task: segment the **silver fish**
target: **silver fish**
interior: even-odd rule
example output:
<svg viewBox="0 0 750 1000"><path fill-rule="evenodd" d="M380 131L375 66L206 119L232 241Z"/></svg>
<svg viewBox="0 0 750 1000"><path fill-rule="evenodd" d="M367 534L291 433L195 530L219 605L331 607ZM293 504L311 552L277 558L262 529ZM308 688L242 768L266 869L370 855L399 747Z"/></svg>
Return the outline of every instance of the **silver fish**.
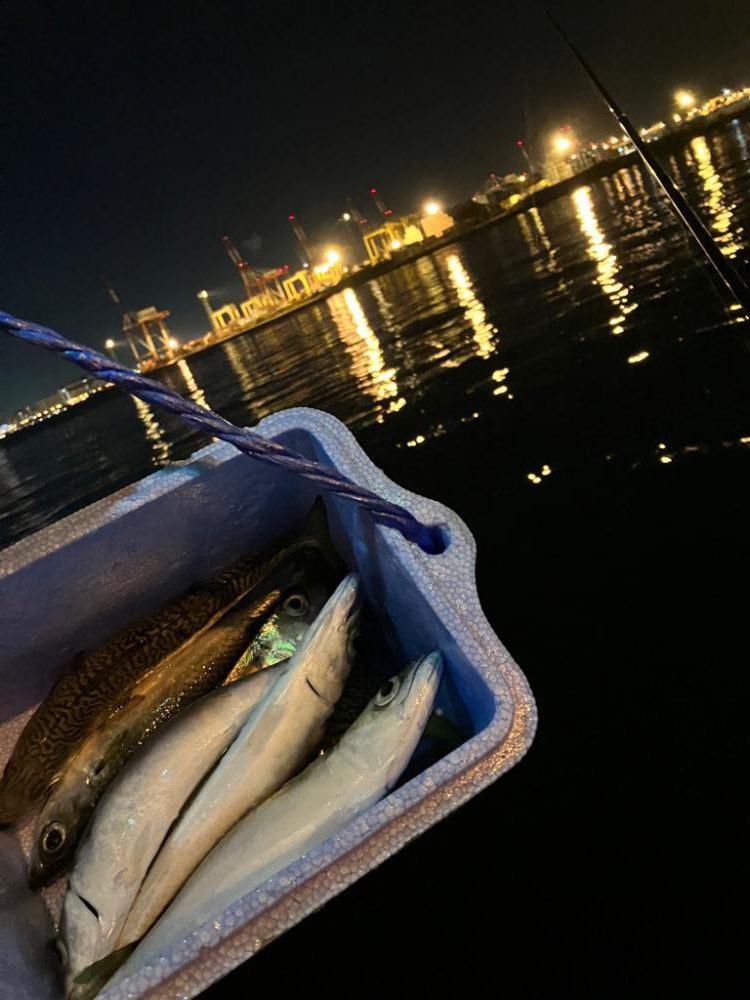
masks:
<svg viewBox="0 0 750 1000"><path fill-rule="evenodd" d="M116 974L113 984L155 961L173 945L249 893L342 828L392 789L410 760L432 710L442 673L442 656L434 651L385 684L333 749L310 764L305 771L237 823L203 861L165 913Z"/></svg>
<svg viewBox="0 0 750 1000"><path fill-rule="evenodd" d="M211 773L166 840L149 871L126 922L118 947L139 939L148 930L206 854L242 816L272 794L305 765L322 740L325 725L340 695L351 667L351 644L359 613L359 586L357 578L350 574L336 589L278 681L249 718L215 770Z"/></svg>
<svg viewBox="0 0 750 1000"><path fill-rule="evenodd" d="M249 715L276 682L284 663L214 691L179 714L158 736L135 754L103 796L76 854L63 907L59 942L70 980L112 951L147 871L167 833L191 794L235 737Z"/></svg>
<svg viewBox="0 0 750 1000"><path fill-rule="evenodd" d="M29 882L35 888L48 883L72 864L76 847L100 797L132 753L180 710L216 687L232 668L262 624L281 599L281 588L276 584L268 588L264 582L260 595L252 591L219 621L165 660L134 687L119 708L90 732L52 786L37 819L30 863Z"/></svg>

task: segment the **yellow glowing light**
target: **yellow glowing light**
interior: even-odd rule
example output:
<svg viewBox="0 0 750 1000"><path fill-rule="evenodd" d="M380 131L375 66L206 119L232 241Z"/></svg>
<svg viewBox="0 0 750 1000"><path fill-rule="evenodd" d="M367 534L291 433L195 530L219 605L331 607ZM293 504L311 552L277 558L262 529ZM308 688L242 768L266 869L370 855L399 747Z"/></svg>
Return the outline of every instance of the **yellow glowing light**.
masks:
<svg viewBox="0 0 750 1000"><path fill-rule="evenodd" d="M209 294L207 290L202 290L197 293L197 297L202 300L207 300L209 296Z"/></svg>
<svg viewBox="0 0 750 1000"><path fill-rule="evenodd" d="M541 471L543 476L547 476L551 474L551 469L548 464L544 464Z"/></svg>
<svg viewBox="0 0 750 1000"><path fill-rule="evenodd" d="M424 210L425 214L432 216L438 214L441 210L441 206L435 201L427 201L424 206Z"/></svg>
<svg viewBox="0 0 750 1000"><path fill-rule="evenodd" d="M446 261L449 278L456 292L460 305L464 308L466 317L469 321L473 330L473 339L476 345L476 351L480 358L485 359L490 357L494 351L494 345L498 329L488 321L484 307L474 292L470 276L457 254L451 254Z"/></svg>
<svg viewBox="0 0 750 1000"><path fill-rule="evenodd" d="M688 110L694 107L696 100L695 95L691 92L687 90L679 90L674 95L674 99L678 107L682 108L684 110Z"/></svg>
<svg viewBox="0 0 750 1000"><path fill-rule="evenodd" d="M334 265L340 261L340 255L338 251L332 248L327 250L325 257L329 265Z"/></svg>
<svg viewBox="0 0 750 1000"><path fill-rule="evenodd" d="M668 464L672 462L672 458L667 455L663 455L659 457L662 464Z"/></svg>
<svg viewBox="0 0 750 1000"><path fill-rule="evenodd" d="M659 443L657 447L661 450L666 450L666 444L664 443Z"/></svg>
<svg viewBox="0 0 750 1000"><path fill-rule="evenodd" d="M401 248L402 244L398 239L393 239L390 245L390 249L397 250Z"/></svg>
<svg viewBox="0 0 750 1000"><path fill-rule="evenodd" d="M386 367L379 341L369 322L355 291L348 287L344 292L331 298L328 303L334 322L350 356L354 375L361 387L378 401L393 400L398 401L399 396L395 369Z"/></svg>
<svg viewBox="0 0 750 1000"><path fill-rule="evenodd" d="M165 464L170 456L170 447L162 431L149 406L134 395L131 399L146 430L146 436L151 443L156 464L161 465Z"/></svg>
<svg viewBox="0 0 750 1000"><path fill-rule="evenodd" d="M106 349L111 350L116 346L115 342L112 338L108 338L105 342L105 347Z"/></svg>
<svg viewBox="0 0 750 1000"><path fill-rule="evenodd" d="M627 358L629 364L636 364L641 362L645 360L649 357L649 351L642 351Z"/></svg>
<svg viewBox="0 0 750 1000"><path fill-rule="evenodd" d="M174 337L170 337L167 342L168 346L171 350L175 350L179 345L179 341Z"/></svg>
<svg viewBox="0 0 750 1000"><path fill-rule="evenodd" d="M553 148L558 154L563 155L571 151L573 147L573 142L567 135L559 134L553 138Z"/></svg>
<svg viewBox="0 0 750 1000"><path fill-rule="evenodd" d="M608 321L614 335L624 332L624 323L626 303L630 289L617 279L620 268L617 258L600 227L596 214L590 188L585 186L575 190L572 197L580 227L588 241L587 253L596 264L597 276L595 280L610 300L617 313ZM630 303L629 311L636 307L636 303Z"/></svg>
<svg viewBox="0 0 750 1000"><path fill-rule="evenodd" d="M351 220L351 214L347 212L345 212L342 217L343 221L347 222Z"/></svg>
<svg viewBox="0 0 750 1000"><path fill-rule="evenodd" d="M696 157L699 175L703 184L705 195L705 203L712 218L711 227L716 234L716 242L725 256L734 259L743 248L737 234L743 230L735 226L734 211L735 206L727 197L721 177L715 168L710 148L704 136L699 136L691 141L690 148Z"/></svg>
<svg viewBox="0 0 750 1000"><path fill-rule="evenodd" d="M178 367L185 381L190 397L199 405L208 409L208 404L203 390L199 387L187 362L183 359L178 362Z"/></svg>
<svg viewBox="0 0 750 1000"><path fill-rule="evenodd" d="M527 474L527 479L534 484L538 484L542 482L541 477L534 473Z"/></svg>

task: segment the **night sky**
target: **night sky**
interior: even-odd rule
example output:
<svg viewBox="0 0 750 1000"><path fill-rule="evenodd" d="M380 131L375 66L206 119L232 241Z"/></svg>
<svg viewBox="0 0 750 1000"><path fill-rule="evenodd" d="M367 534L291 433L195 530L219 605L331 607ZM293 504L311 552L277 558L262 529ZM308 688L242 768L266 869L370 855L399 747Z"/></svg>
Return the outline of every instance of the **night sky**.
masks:
<svg viewBox="0 0 750 1000"><path fill-rule="evenodd" d="M612 134L613 124L534 2L422 2L383 6L324 1L306 5L227 2L161 3L23 1L4 5L2 308L99 347L107 336L118 336L121 317L106 295L101 276L106 274L132 309L154 304L172 310L172 331L184 340L202 333L207 325L194 294L205 286L225 301L243 297L219 239L228 232L254 264L299 264L286 216L293 210L314 237L336 236L335 221L348 194L372 218L368 187L376 184L396 213L412 210L429 195L450 203L470 197L490 171L522 170L514 139L523 135L532 150L552 128L569 121L584 138ZM594 0L559 0L549 3L638 124L647 124L669 113L670 93L680 85L706 93L750 80L750 13L744 0L632 0L616 5ZM0 418L79 375L73 367L2 336L0 343Z"/></svg>

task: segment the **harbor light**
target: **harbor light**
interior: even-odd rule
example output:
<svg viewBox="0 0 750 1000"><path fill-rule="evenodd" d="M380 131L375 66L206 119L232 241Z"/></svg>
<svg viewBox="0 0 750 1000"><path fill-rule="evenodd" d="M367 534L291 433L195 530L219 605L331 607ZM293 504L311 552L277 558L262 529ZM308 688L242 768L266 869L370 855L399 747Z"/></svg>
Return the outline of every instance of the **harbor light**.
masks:
<svg viewBox="0 0 750 1000"><path fill-rule="evenodd" d="M558 133L553 139L553 149L560 155L564 155L570 152L573 147L573 141L569 136L561 133Z"/></svg>
<svg viewBox="0 0 750 1000"><path fill-rule="evenodd" d="M685 111L692 109L695 105L696 101L695 95L691 92L685 89L677 91L674 95L674 99L677 106Z"/></svg>
<svg viewBox="0 0 750 1000"><path fill-rule="evenodd" d="M116 344L115 340L109 337L105 342L105 348L108 350L112 350L115 348Z"/></svg>
<svg viewBox="0 0 750 1000"><path fill-rule="evenodd" d="M439 203L433 200L430 200L424 204L424 214L431 216L437 215L441 211L441 207Z"/></svg>

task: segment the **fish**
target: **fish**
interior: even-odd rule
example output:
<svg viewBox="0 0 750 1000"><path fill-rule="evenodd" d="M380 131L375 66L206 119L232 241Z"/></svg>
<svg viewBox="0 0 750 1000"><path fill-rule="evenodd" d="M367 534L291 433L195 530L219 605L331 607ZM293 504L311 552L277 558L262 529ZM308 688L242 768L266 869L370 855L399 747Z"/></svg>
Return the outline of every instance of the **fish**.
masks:
<svg viewBox="0 0 750 1000"><path fill-rule="evenodd" d="M289 659L303 640L310 626L314 622L333 589L327 585L323 577L319 579L312 578L302 586L294 588L285 598L281 607L266 619L255 638L222 683L227 685L246 675L262 670Z"/></svg>
<svg viewBox="0 0 750 1000"><path fill-rule="evenodd" d="M247 717L275 682L283 663L213 691L174 718L156 738L134 755L101 799L76 855L63 905L59 944L70 980L112 952L140 886L155 855L191 794L235 737Z"/></svg>
<svg viewBox="0 0 750 1000"><path fill-rule="evenodd" d="M292 597L301 601L300 584L325 572L316 555L301 549L277 567L216 623L164 661L136 686L127 701L90 733L50 791L37 819L31 855L29 881L34 889L47 884L67 869L72 861L78 841L99 799L131 754L183 708L209 692L230 672L269 613Z"/></svg>
<svg viewBox="0 0 750 1000"><path fill-rule="evenodd" d="M200 699L171 720L156 737L135 753L105 792L77 850L63 906L59 942L70 978L110 954L149 866L186 801L237 734L251 711L264 697L318 615L331 590L315 576L309 582L295 588L261 630L231 672L237 679Z"/></svg>
<svg viewBox="0 0 750 1000"><path fill-rule="evenodd" d="M322 740L325 726L339 698L351 667L353 644L360 607L358 578L351 573L340 583L275 685L252 713L216 768L212 771L163 844L146 877L126 921L117 947L122 947L143 936L212 847L247 812L267 798L306 764Z"/></svg>
<svg viewBox="0 0 750 1000"><path fill-rule="evenodd" d="M336 833L393 789L412 757L431 713L443 672L442 655L434 650L385 683L338 744L242 819L221 840L198 867L153 929L145 936L115 974L112 985L152 963L175 943L194 931Z"/></svg>
<svg viewBox="0 0 750 1000"><path fill-rule="evenodd" d="M316 549L335 564L339 561L328 535L325 509L319 499L304 524L261 553L245 557L230 568L207 581L195 585L157 611L126 628L99 647L76 655L26 724L0 779L0 827L16 823L42 802L48 790L68 760L97 725L127 699L128 693L157 665L212 624L233 604L299 549Z"/></svg>

